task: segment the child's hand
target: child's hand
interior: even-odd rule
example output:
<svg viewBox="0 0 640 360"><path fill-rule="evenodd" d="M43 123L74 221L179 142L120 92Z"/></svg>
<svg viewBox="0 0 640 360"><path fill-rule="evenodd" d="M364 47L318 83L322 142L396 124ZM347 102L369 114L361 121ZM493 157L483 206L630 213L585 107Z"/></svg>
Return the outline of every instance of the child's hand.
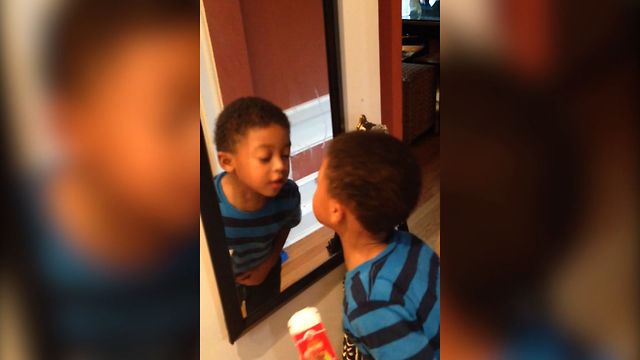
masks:
<svg viewBox="0 0 640 360"><path fill-rule="evenodd" d="M236 283L247 286L255 286L261 284L265 279L276 262L270 257L257 266L253 269L236 276Z"/></svg>

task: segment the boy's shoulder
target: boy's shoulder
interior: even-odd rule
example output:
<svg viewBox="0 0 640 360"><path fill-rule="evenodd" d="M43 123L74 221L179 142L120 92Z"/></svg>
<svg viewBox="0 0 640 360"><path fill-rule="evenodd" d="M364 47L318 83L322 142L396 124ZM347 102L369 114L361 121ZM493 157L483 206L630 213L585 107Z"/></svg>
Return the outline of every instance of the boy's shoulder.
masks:
<svg viewBox="0 0 640 360"><path fill-rule="evenodd" d="M348 288L344 288L349 294L354 289L358 289L359 285L353 287L353 283L362 284L363 296L355 296L353 300L357 303L363 303L373 300L387 300L391 304L397 301L398 297L417 295L411 293L422 286L414 287L410 286L415 282L421 282L428 283L431 278L439 275L440 260L438 254L422 240L412 233L400 231L394 231L388 245L388 250L384 251L379 256L362 267L347 274Z"/></svg>
<svg viewBox="0 0 640 360"><path fill-rule="evenodd" d="M222 188L222 179L226 174L226 172L221 172L215 175L213 180L215 189L216 190L217 198L219 205L224 205L228 203L226 197Z"/></svg>
<svg viewBox="0 0 640 360"><path fill-rule="evenodd" d="M408 255L414 254L414 256L417 251L425 256L431 256L433 255L438 256L430 246L425 242L414 234L409 232L403 231L394 231L390 240L388 244L395 244L393 251L397 252L404 251L408 251Z"/></svg>
<svg viewBox="0 0 640 360"><path fill-rule="evenodd" d="M399 265L407 264L408 260L416 261L419 258L429 258L434 257L439 259L438 254L428 245L421 239L412 233L404 231L393 231L388 240L388 248L384 251L375 259L367 264L366 268L375 268L374 271L379 271L383 268L395 268Z"/></svg>
<svg viewBox="0 0 640 360"><path fill-rule="evenodd" d="M387 266L392 271L385 271L382 273L393 276L390 280L394 282L394 286L398 286L399 281L411 282L411 279L420 278L425 274L435 274L439 273L440 261L439 255L425 242L414 234L403 231L396 231L391 242L396 243L390 254ZM396 269L400 269L396 275ZM414 275L419 272L422 275Z"/></svg>

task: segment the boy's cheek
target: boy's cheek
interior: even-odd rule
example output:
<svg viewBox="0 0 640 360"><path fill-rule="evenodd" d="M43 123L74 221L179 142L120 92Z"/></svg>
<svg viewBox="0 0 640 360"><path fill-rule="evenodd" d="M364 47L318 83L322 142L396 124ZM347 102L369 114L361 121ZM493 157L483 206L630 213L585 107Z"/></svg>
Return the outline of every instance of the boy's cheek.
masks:
<svg viewBox="0 0 640 360"><path fill-rule="evenodd" d="M237 161L236 163L235 170L238 177L247 185L248 185L255 190L261 187L269 181L265 180L263 173L260 169L261 169L261 164L256 161L246 162L248 163Z"/></svg>
<svg viewBox="0 0 640 360"><path fill-rule="evenodd" d="M327 225L325 217L323 212L321 196L317 191L314 195L312 205L314 214L317 220L324 225Z"/></svg>

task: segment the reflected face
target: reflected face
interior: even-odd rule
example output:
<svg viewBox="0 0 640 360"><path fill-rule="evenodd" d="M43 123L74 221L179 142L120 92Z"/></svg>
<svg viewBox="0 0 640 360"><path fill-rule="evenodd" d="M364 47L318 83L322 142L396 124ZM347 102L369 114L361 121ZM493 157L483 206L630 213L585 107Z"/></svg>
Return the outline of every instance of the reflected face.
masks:
<svg viewBox="0 0 640 360"><path fill-rule="evenodd" d="M252 190L266 197L273 197L277 195L288 178L290 166L290 149L291 145L288 131L281 126L273 124L263 128L250 128L235 147L235 153L231 155L233 167L227 171L235 172L239 180Z"/></svg>
<svg viewBox="0 0 640 360"><path fill-rule="evenodd" d="M92 181L96 190L116 204L130 215L165 230L169 233L187 231L197 228L199 209L199 145L197 140L199 132L199 76L198 37L194 35L193 27L178 25L174 28L148 30L130 34L115 43L105 54L105 60L96 65L84 93L60 101L61 117L57 123L65 160Z"/></svg>

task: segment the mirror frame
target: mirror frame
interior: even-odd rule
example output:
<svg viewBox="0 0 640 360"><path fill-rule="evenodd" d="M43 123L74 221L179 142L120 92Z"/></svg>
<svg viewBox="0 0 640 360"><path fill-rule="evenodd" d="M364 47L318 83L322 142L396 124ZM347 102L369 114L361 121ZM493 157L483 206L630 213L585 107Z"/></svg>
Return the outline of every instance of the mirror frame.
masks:
<svg viewBox="0 0 640 360"><path fill-rule="evenodd" d="M214 271L227 329L229 341L232 345L241 335L344 262L341 252L336 253L318 267L294 283L283 291L278 296L261 307L255 312L243 318L237 296L228 249L223 241L218 241L225 238L220 210L217 205L217 196L214 183L212 165L203 128L200 124L200 209L202 222ZM329 90L333 133L334 137L345 131L345 118L343 108L342 80L340 64L339 21L337 10L338 6L337 0L322 0L325 34ZM328 244L332 239L327 239ZM206 201L201 199L212 199Z"/></svg>

